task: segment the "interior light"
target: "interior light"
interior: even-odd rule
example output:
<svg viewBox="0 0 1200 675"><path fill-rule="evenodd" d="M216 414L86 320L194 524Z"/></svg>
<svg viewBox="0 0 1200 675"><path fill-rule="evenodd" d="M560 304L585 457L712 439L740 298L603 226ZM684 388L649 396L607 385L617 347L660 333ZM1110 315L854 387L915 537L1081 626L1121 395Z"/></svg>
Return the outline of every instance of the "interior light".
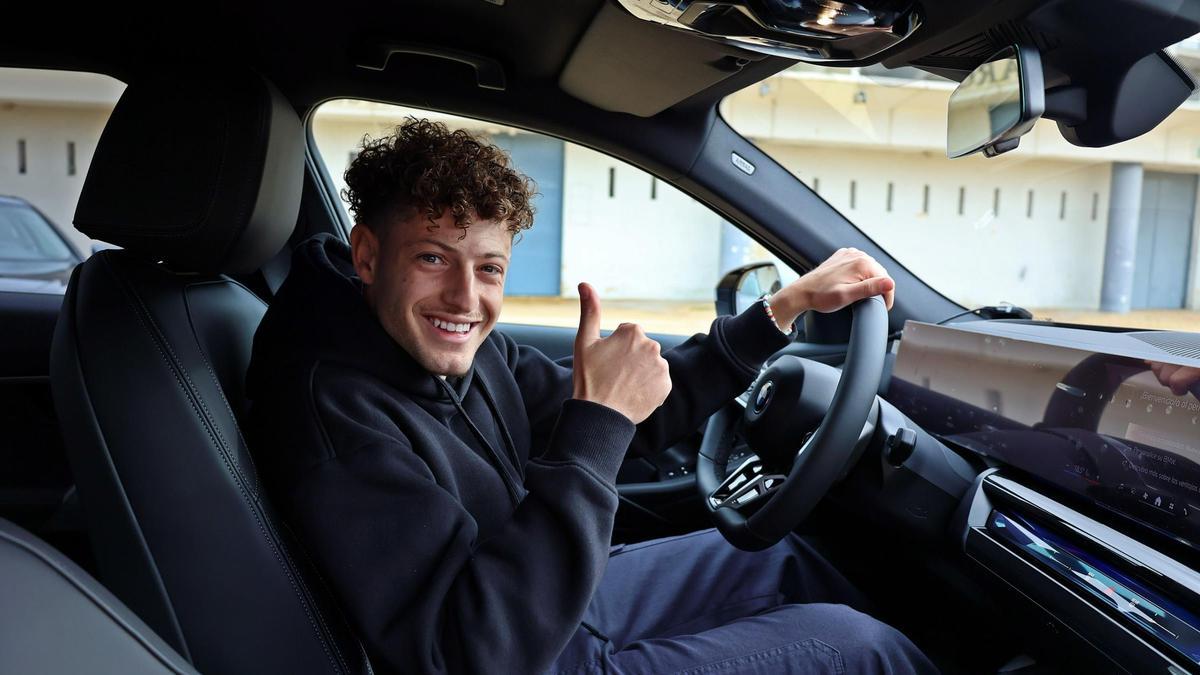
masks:
<svg viewBox="0 0 1200 675"><path fill-rule="evenodd" d="M922 23L914 0L617 0L626 10L639 19L699 32L709 37L753 51L813 63L859 61L875 56L907 38Z"/></svg>

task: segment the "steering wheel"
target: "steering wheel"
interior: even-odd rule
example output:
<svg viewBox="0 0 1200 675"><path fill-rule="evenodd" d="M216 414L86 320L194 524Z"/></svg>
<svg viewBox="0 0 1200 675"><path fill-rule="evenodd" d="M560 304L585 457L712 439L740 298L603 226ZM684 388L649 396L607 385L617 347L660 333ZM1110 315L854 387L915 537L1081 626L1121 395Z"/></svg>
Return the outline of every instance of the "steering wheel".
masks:
<svg viewBox="0 0 1200 675"><path fill-rule="evenodd" d="M875 403L884 363L888 329L887 311L883 299L877 296L854 303L848 350L842 370L787 354L777 359L756 378L745 404L727 406L713 415L706 426L697 466L697 484L703 500L720 532L736 547L746 550L760 550L775 544L802 521L850 465ZM743 432L753 454L724 476L738 416L744 417Z"/></svg>

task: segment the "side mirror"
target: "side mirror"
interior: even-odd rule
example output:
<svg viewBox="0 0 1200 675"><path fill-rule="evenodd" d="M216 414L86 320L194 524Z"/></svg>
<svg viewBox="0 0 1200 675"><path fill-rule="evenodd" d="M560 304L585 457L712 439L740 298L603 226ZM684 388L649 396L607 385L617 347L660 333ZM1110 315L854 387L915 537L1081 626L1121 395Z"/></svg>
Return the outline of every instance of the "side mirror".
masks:
<svg viewBox="0 0 1200 675"><path fill-rule="evenodd" d="M778 270L774 264L769 262L757 262L734 268L721 279L716 288L716 310L718 315L738 315L765 294L778 292L782 287L782 281Z"/></svg>
<svg viewBox="0 0 1200 675"><path fill-rule="evenodd" d="M1034 48L1013 45L999 52L969 74L958 86L949 99L947 125L947 154L949 158L962 157L982 150L986 156L991 157L1016 148L1022 135L1030 131L1045 111L1045 93L1040 55Z"/></svg>

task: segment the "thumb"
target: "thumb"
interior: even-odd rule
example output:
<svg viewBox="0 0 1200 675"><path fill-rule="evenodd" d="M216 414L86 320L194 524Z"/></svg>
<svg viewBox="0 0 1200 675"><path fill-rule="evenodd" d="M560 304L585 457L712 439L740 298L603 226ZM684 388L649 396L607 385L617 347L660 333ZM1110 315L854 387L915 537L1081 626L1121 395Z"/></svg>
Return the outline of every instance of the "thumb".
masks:
<svg viewBox="0 0 1200 675"><path fill-rule="evenodd" d="M885 303L890 310L895 284L891 277L881 276L864 280L851 285L849 294L853 302L859 300L880 295L884 296Z"/></svg>
<svg viewBox="0 0 1200 675"><path fill-rule="evenodd" d="M580 321L575 343L576 355L581 348L600 340L600 303L595 291L588 283L580 283L578 287L580 302Z"/></svg>

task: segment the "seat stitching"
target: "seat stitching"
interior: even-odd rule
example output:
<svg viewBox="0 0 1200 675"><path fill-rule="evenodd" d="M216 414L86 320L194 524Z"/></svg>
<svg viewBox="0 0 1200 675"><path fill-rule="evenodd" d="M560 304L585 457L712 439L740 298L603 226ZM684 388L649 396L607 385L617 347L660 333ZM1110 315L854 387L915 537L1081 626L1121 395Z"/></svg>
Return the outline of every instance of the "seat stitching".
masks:
<svg viewBox="0 0 1200 675"><path fill-rule="evenodd" d="M256 498L260 493L261 486L257 469L253 456L249 451L249 445L246 441L239 424L220 382L194 330L192 334L195 339L197 350L213 384L216 385L216 391L226 411L234 422L234 428L241 447L246 449L246 456L249 461L251 478L253 486L253 492ZM191 323L192 319L191 307L188 299L188 295L185 288L183 295L184 304ZM240 469L240 460L235 455L234 459L237 460Z"/></svg>
<svg viewBox="0 0 1200 675"><path fill-rule="evenodd" d="M197 394L191 382L142 299L129 285L127 281L119 276L126 298L139 322L155 344L156 349L171 372L181 390L186 394L193 412L202 423L211 442L216 445L229 474L234 477L243 500L249 506L258 527L277 562L286 574L311 626L318 634L323 649L335 668L342 664L344 673L349 671L338 649L337 663L326 638L329 630L323 619L312 612L308 600L304 596L310 594L303 580L298 578L285 555L281 557L276 534L270 525L264 523L255 500L248 498L245 482L240 472L233 465L228 454L228 448L219 432L214 437L214 426L203 403L197 408Z"/></svg>
<svg viewBox="0 0 1200 675"><path fill-rule="evenodd" d="M189 391L203 413L202 420L211 431L210 438L214 433L222 451L228 451L229 444L221 430L220 426L216 424L204 398L197 390L189 374L182 364L169 341L157 326L141 298L138 296L138 302L146 313L156 332L162 339L163 346L169 354L171 359L176 365ZM240 475L240 462L235 454L228 454L228 460L235 468ZM186 294L183 301L186 308ZM220 387L218 382L218 392Z"/></svg>
<svg viewBox="0 0 1200 675"><path fill-rule="evenodd" d="M234 422L234 426L238 439L247 451L246 455L250 463L254 500L258 500L261 493L261 486L257 469L252 455L249 451L249 444L247 443L226 396L206 354L197 339L195 344L211 380L216 386L217 393L224 405L226 411ZM348 663L341 652L341 648L332 637L332 631L319 612L313 612L324 630L327 639L339 662L346 671L350 670ZM183 295L185 307L187 308L190 321L191 311L186 290ZM302 586L307 584L302 577L297 576ZM311 596L311 592L305 587L304 591ZM236 461L236 457L232 458Z"/></svg>
<svg viewBox="0 0 1200 675"><path fill-rule="evenodd" d="M334 598L329 584L323 576L320 570L299 537L286 521L281 519L280 524L289 534L291 539L297 543L293 548L303 557L311 570L316 580L321 586L329 597ZM360 657L367 668L367 675L373 675L374 672L365 650L360 641L356 637L354 641ZM330 610L337 612L343 624L349 626L345 616L335 599ZM337 644L333 643L334 650L338 650L339 657L341 657L340 648ZM343 664L349 671L349 666L343 660Z"/></svg>
<svg viewBox="0 0 1200 675"><path fill-rule="evenodd" d="M257 507L257 499L248 498L244 477L237 467L236 459L229 456L227 444L212 420L209 411L195 390L190 378L178 362L178 358L153 320L141 299L136 298L151 325L149 328L139 315L139 320L156 339L156 346L165 363L170 366L177 383L187 393L193 412L204 425L209 438L217 447L228 472L237 482L239 491L244 501L250 508L261 534L270 547L273 557L287 575L289 580L313 629L323 638L329 630L320 616L314 617L303 594L307 593L303 580L297 578L286 555L281 555L278 544L274 539L278 536L268 524L264 523ZM321 639L322 647L332 662L333 658L325 639ZM174 364L163 350L164 345ZM339 653L338 660L345 664ZM200 405L200 411L196 406L197 401ZM317 622L323 625L319 628Z"/></svg>

